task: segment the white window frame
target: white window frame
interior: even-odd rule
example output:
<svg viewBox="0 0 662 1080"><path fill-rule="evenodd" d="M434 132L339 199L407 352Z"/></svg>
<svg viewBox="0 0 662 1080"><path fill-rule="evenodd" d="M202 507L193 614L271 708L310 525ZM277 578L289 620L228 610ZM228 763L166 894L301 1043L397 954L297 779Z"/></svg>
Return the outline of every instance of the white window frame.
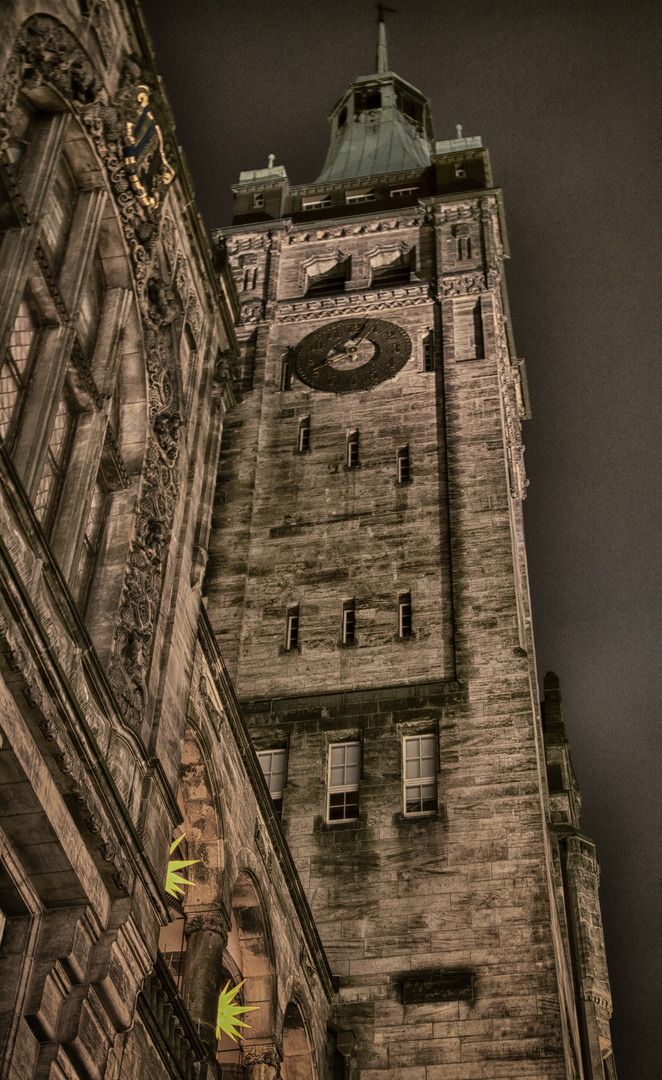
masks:
<svg viewBox="0 0 662 1080"><path fill-rule="evenodd" d="M361 764L361 744L357 739L349 741L329 744L327 771L327 780L326 815L328 824L343 824L358 820L358 804L356 817L331 818L331 795L335 794L359 791ZM344 771L343 775L346 782L348 766L357 768L357 780L350 783L331 784L332 774L332 768L343 767ZM334 750L345 749L344 759L341 763L333 761ZM356 750L355 756L356 760L347 762L347 751L348 746Z"/></svg>
<svg viewBox="0 0 662 1080"><path fill-rule="evenodd" d="M398 599L398 633L400 638L409 637L413 632L411 595L412 593L402 593ZM404 625L404 617L405 609L408 609L409 619L409 629L405 630Z"/></svg>
<svg viewBox="0 0 662 1080"><path fill-rule="evenodd" d="M313 199L302 199L302 211L330 208L332 204L331 196Z"/></svg>
<svg viewBox="0 0 662 1080"><path fill-rule="evenodd" d="M299 639L299 606L288 611L287 615L286 630L286 647L287 651L294 651L298 649Z"/></svg>
<svg viewBox="0 0 662 1080"><path fill-rule="evenodd" d="M401 484L410 482L411 476L409 445L397 449L397 482Z"/></svg>
<svg viewBox="0 0 662 1080"><path fill-rule="evenodd" d="M263 209L265 201L265 195L261 192L256 193L252 195L251 209Z"/></svg>
<svg viewBox="0 0 662 1080"><path fill-rule="evenodd" d="M368 191L370 192L346 193L346 203L349 205L361 203L366 203L376 201L377 197L376 193L373 191Z"/></svg>
<svg viewBox="0 0 662 1080"><path fill-rule="evenodd" d="M297 448L299 453L307 453L310 449L310 431L311 429L310 416L299 419L299 427Z"/></svg>
<svg viewBox="0 0 662 1080"><path fill-rule="evenodd" d="M345 603L343 608L342 625L342 638L343 644L353 644L355 640L356 630L356 618L355 601ZM348 625L351 621L351 634L348 638Z"/></svg>
<svg viewBox="0 0 662 1080"><path fill-rule="evenodd" d="M359 464L359 433L357 429L347 436L347 441L346 464L348 468L357 468ZM352 460L354 453L355 455L355 460Z"/></svg>
<svg viewBox="0 0 662 1080"><path fill-rule="evenodd" d="M390 197L402 196L416 193L419 189L419 186L409 186L411 187L406 187L394 189L390 190Z"/></svg>
<svg viewBox="0 0 662 1080"><path fill-rule="evenodd" d="M407 816L426 816L436 813L438 808L437 777L437 738L435 734L426 733L421 735L403 736L402 745L403 805L403 813ZM415 792L418 788L419 800L422 806L424 801L423 788L433 789L435 804L434 808L423 809L416 811L407 810L408 792ZM407 757L407 747L418 742L418 755ZM423 740L433 752L424 756L421 751ZM419 775L408 775L408 762L412 765L412 772Z"/></svg>
<svg viewBox="0 0 662 1080"><path fill-rule="evenodd" d="M287 760L287 750L278 748L258 752L257 756L271 797L275 805L275 809L279 812L282 807L283 792L286 780ZM281 770L273 770L274 758L283 763Z"/></svg>

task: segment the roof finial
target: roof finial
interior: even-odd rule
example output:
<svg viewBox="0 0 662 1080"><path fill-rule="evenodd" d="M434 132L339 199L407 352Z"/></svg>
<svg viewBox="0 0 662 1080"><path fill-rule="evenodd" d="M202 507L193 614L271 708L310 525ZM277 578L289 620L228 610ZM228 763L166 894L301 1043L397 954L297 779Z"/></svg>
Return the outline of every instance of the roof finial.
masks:
<svg viewBox="0 0 662 1080"><path fill-rule="evenodd" d="M388 71L387 49L386 42L386 31L384 17L384 12L395 12L396 9L392 9L381 3L376 4L378 11L378 39L376 74L382 74Z"/></svg>
<svg viewBox="0 0 662 1080"><path fill-rule="evenodd" d="M275 154L269 154L268 157L268 168L270 169L274 167L275 158Z"/></svg>

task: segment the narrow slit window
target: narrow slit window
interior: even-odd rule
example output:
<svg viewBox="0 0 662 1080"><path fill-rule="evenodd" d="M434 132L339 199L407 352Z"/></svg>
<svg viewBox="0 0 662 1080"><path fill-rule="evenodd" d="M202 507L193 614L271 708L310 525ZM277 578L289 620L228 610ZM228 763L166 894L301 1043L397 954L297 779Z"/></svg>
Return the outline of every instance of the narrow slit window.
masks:
<svg viewBox="0 0 662 1080"><path fill-rule="evenodd" d="M347 438L347 450L346 463L348 468L356 468L359 463L359 435L358 431L353 431Z"/></svg>
<svg viewBox="0 0 662 1080"><path fill-rule="evenodd" d="M332 744L329 748L328 801L328 822L349 821L358 819L360 766L360 742L348 742L346 743Z"/></svg>
<svg viewBox="0 0 662 1080"><path fill-rule="evenodd" d="M286 626L286 648L289 652L297 650L299 643L299 606L289 608L287 615Z"/></svg>
<svg viewBox="0 0 662 1080"><path fill-rule="evenodd" d="M398 483L407 483L410 479L410 463L409 446L404 446L397 451L397 479Z"/></svg>
<svg viewBox="0 0 662 1080"><path fill-rule="evenodd" d="M344 601L342 616L342 642L346 645L355 643L355 599Z"/></svg>
<svg viewBox="0 0 662 1080"><path fill-rule="evenodd" d="M433 336L431 331L423 338L423 361L424 371L427 373L435 371L433 345Z"/></svg>
<svg viewBox="0 0 662 1080"><path fill-rule="evenodd" d="M283 795L286 773L286 749L274 749L257 753L258 759L270 793L276 813L280 815L282 808Z"/></svg>
<svg viewBox="0 0 662 1080"><path fill-rule="evenodd" d="M290 353L288 352L283 359L282 364L281 372L280 391L289 391L291 388L291 377L292 373L291 364Z"/></svg>
<svg viewBox="0 0 662 1080"><path fill-rule="evenodd" d="M457 255L458 261L465 261L471 259L471 238L468 236L458 236L457 247Z"/></svg>
<svg viewBox="0 0 662 1080"><path fill-rule="evenodd" d="M307 452L310 448L310 417L306 417L301 419L299 423L298 442L298 451L302 453Z"/></svg>
<svg viewBox="0 0 662 1080"><path fill-rule="evenodd" d="M412 635L412 618L411 597L410 593L404 593L399 595L398 604L398 633L401 638Z"/></svg>
<svg viewBox="0 0 662 1080"><path fill-rule="evenodd" d="M404 809L405 814L431 813L437 810L436 759L436 735L423 735L421 736L405 737L403 741L403 759Z"/></svg>

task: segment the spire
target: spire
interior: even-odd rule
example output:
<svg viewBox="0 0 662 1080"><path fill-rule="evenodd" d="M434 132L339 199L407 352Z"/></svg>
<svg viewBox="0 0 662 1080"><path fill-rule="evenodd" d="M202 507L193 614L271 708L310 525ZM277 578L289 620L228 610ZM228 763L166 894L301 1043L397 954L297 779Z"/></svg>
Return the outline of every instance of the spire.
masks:
<svg viewBox="0 0 662 1080"><path fill-rule="evenodd" d="M396 10L387 7L382 3L377 3L378 13L378 40L376 70L376 74L385 74L388 70L387 50L386 37L386 29L384 19L384 12L393 12Z"/></svg>

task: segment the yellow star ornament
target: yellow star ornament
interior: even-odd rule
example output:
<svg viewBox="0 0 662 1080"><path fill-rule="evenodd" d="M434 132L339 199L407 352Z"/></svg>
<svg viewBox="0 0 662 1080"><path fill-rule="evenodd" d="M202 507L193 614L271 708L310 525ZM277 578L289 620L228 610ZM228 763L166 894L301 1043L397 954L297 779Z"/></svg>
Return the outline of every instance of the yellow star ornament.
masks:
<svg viewBox="0 0 662 1080"><path fill-rule="evenodd" d="M192 865L200 861L199 859L193 860L172 860L168 861L165 889L166 892L177 899L179 894L184 895L184 889L180 887L183 885L190 886L195 884L179 874L178 872L185 867ZM178 846L185 839L185 834L183 834L174 840L170 848L170 855L172 855Z"/></svg>
<svg viewBox="0 0 662 1080"><path fill-rule="evenodd" d="M219 1040L222 1034L227 1034L236 1042L235 1036L243 1038L238 1029L239 1027L250 1028L250 1026L238 1019L238 1015L250 1011L255 1011L260 1006L243 1007L232 1002L245 980L242 981L229 991L230 981L221 992L219 997L216 1034Z"/></svg>

